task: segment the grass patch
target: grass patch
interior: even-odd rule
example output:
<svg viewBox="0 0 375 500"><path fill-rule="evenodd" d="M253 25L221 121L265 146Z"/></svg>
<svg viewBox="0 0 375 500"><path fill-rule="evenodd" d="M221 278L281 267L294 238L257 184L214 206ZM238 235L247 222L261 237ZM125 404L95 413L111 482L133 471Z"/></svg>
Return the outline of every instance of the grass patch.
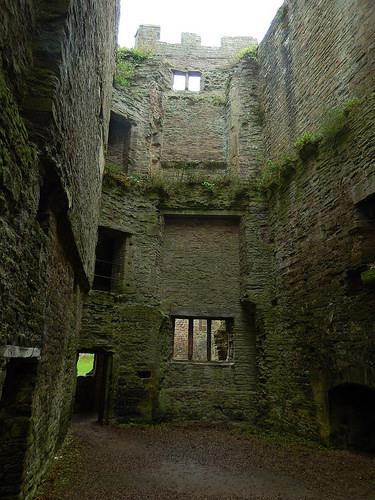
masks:
<svg viewBox="0 0 375 500"><path fill-rule="evenodd" d="M90 353L81 353L77 362L77 376L84 376L91 371L94 367L94 354Z"/></svg>

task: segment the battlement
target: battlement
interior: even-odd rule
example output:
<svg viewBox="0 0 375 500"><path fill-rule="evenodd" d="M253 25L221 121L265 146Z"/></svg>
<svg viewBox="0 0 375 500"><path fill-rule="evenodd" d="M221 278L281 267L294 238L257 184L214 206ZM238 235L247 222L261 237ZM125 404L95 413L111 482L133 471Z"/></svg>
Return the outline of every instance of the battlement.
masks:
<svg viewBox="0 0 375 500"><path fill-rule="evenodd" d="M190 49L195 49L203 51L208 50L213 50L217 52L222 52L226 54L236 52L258 42L254 37L246 36L231 37L227 36L221 38L221 45L217 47L203 46L201 40L201 36L195 33L185 32L181 33L181 40L179 44L172 44L160 41L161 26L157 25L140 25L135 36L135 48L151 48L158 52L161 48L173 47L182 51L186 51Z"/></svg>

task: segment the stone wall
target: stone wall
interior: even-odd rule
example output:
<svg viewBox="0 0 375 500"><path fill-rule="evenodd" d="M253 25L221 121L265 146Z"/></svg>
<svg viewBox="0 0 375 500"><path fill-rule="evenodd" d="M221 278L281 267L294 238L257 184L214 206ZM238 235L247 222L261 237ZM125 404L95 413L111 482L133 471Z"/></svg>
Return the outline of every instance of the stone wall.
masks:
<svg viewBox="0 0 375 500"><path fill-rule="evenodd" d="M2 236L0 249L2 265L0 274L1 318L0 395L9 364L24 353L33 353L37 367L25 446L18 440L17 428L2 436L0 445L1 493L11 498L31 498L34 490L64 436L69 422L75 381L75 367L82 295L87 291L92 278L100 188L109 115L116 23L116 2L100 2L94 7L88 2L39 3L11 1L2 6L3 23L0 35L1 58L0 62L1 156L0 166L1 202L0 224ZM7 403L0 400L2 427L7 421ZM13 446L15 463L11 463L3 450Z"/></svg>
<svg viewBox="0 0 375 500"><path fill-rule="evenodd" d="M128 240L122 293L95 292L86 307L82 348L107 349L114 354L113 389L109 404L112 417L128 420L174 419L247 420L277 431L336 442L329 412L330 390L345 383L374 386L373 339L374 206L373 129L374 9L369 1L343 2L286 0L257 51L233 62L241 43L226 41L221 48L203 48L197 35L184 34L181 45L160 43L158 27L144 27L138 34L138 47L153 47L154 55L137 67L127 90L117 90L114 106L117 114L133 120L134 136L130 149L130 178L123 175L120 170L108 168L103 196L102 225L123 231ZM223 364L176 362L172 359L173 329L168 317L178 314L194 315L196 310L212 315L214 306L234 317L234 360ZM203 72L201 93L172 91L172 70ZM265 188L260 181L267 172L273 181ZM228 220L236 214L240 224L226 226Z"/></svg>
<svg viewBox="0 0 375 500"><path fill-rule="evenodd" d="M257 64L252 60L242 60L239 65L239 51L256 43L251 37L226 38L220 47L201 47L198 36L190 34L183 34L181 44L169 44L158 41L157 27L140 27L137 47L145 51L151 51L145 61L134 63L134 74L122 91L120 87L116 93L113 108L116 115L125 117L133 123L133 130L130 143L129 173L137 175L153 174L162 172L164 176L181 176L186 171L213 176L231 172L247 177L258 167L260 151L259 139L260 133L258 97L258 83ZM174 70L184 73L197 72L201 74L201 91L172 91ZM236 125L239 121L242 125L241 133ZM252 90L248 94L249 81Z"/></svg>
<svg viewBox="0 0 375 500"><path fill-rule="evenodd" d="M337 144L321 145L317 154L305 161L288 185L272 194L269 202L271 231L275 249L276 286L272 313L277 319L277 323L264 338L259 351L264 354L260 370L268 407L263 421L282 430L291 430L305 436L321 435L324 440L332 439L329 412L328 390L340 384L353 383L374 387L374 289L361 280L361 273L373 268L375 260L375 232L372 199L365 199L356 205L352 187L365 176L374 175L370 160L374 153L374 99L372 95L350 116L347 134Z"/></svg>
<svg viewBox="0 0 375 500"><path fill-rule="evenodd" d="M240 231L239 218L228 217L224 218L210 216L207 210L199 216L171 217L166 216L162 252L161 275L161 289L163 309L174 316L183 315L209 317L225 317L233 319L232 346L233 356L221 366L210 362L206 363L171 361L167 370L160 395L163 409L170 418L176 416L191 419L203 418L207 420L236 419L249 418L255 403L250 399L250 390L254 382L255 354L254 350L255 334L245 310L240 305Z"/></svg>
<svg viewBox="0 0 375 500"><path fill-rule="evenodd" d="M284 3L259 48L258 59L261 82L261 104L264 110L264 158L275 160L263 168L280 169L275 186L265 190L269 212L270 233L267 238L274 248L273 270L275 279L274 286L269 289L271 307L258 311L258 359L259 423L284 432L289 432L333 442L342 439L341 445L351 446L357 438L347 422L340 431L347 435L335 436L330 415L329 390L341 384L359 384L374 387L373 346L374 322L374 291L361 277L361 273L371 272L375 258L373 209L371 197L374 193L374 130L374 98L371 85L375 61L373 40L375 10L371 2L304 2L295 0ZM305 134L296 148L292 142L306 131L319 133L314 136ZM352 96L359 96L357 100L347 101Z"/></svg>
<svg viewBox="0 0 375 500"><path fill-rule="evenodd" d="M319 0L312 2L297 0L286 0L278 12L259 48L258 58L263 89L262 105L265 119L265 146L270 155L274 157L300 134L317 126L325 111L356 95L362 95L373 88L374 62L374 37L375 15L372 0L348 0L336 1Z"/></svg>
<svg viewBox="0 0 375 500"><path fill-rule="evenodd" d="M255 411L255 336L253 316L247 307L241 305L241 269L249 257L247 242L247 216L240 220L249 200L240 188L227 183L216 187L214 194L198 181L194 184L182 181L160 185L151 180L135 181L111 172L106 174L103 193L101 225L122 231L128 235L122 289L112 293L93 291L85 308L82 327L81 349L97 351L103 349L113 353L113 380L110 397L107 402L110 417L122 420L147 421L158 419L194 420L202 418L211 421L253 419ZM173 334L171 316L183 312L187 314L218 315L234 319L232 346L233 357L226 362L207 363L177 362L172 360Z"/></svg>

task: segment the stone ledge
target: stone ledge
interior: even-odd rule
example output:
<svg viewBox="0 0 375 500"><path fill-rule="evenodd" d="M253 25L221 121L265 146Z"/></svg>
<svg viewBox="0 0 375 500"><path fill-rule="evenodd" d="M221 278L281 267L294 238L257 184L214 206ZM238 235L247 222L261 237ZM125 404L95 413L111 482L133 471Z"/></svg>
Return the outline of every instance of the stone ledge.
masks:
<svg viewBox="0 0 375 500"><path fill-rule="evenodd" d="M35 358L39 360L41 357L41 353L40 348L32 347L25 347L10 345L4 345L0 350L0 356L7 358Z"/></svg>

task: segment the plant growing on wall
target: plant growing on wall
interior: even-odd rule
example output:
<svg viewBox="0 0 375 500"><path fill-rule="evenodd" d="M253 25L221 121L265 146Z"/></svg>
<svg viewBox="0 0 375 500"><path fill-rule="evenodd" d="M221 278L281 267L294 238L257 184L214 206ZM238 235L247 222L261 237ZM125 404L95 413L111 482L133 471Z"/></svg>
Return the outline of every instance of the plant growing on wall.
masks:
<svg viewBox="0 0 375 500"><path fill-rule="evenodd" d="M114 80L114 86L119 89L123 89L129 86L130 82L135 74L135 69L137 65L143 62L152 56L152 51L145 49L130 49L123 47L118 47L116 53L116 66Z"/></svg>
<svg viewBox="0 0 375 500"><path fill-rule="evenodd" d="M258 44L254 43L250 45L250 46L240 50L235 56L235 61L238 62L243 59L248 59L257 60L257 54Z"/></svg>

